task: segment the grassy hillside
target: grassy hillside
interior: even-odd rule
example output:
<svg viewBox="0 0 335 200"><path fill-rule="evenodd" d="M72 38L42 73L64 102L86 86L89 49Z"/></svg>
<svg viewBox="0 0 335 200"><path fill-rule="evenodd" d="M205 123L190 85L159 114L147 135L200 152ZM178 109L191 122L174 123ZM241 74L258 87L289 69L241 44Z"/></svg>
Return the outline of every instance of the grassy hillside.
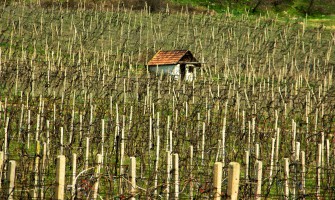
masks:
<svg viewBox="0 0 335 200"><path fill-rule="evenodd" d="M215 10L218 12L224 12L229 8L236 13L246 12L244 11L247 10L253 13L266 12L284 13L288 13L296 15L305 15L305 14L318 16L319 15L328 15L335 14L335 1L329 0L283 0L281 1L275 0L216 0L172 0L172 2L179 4L192 6L197 7L204 7Z"/></svg>
<svg viewBox="0 0 335 200"><path fill-rule="evenodd" d="M102 6L106 8L110 8L119 5L129 8L135 9L143 9L144 5L146 4L151 7L152 11L161 11L166 9L167 3L170 7L170 11L178 11L187 6L189 10L199 12L207 11L207 9L214 10L219 13L225 13L228 9L235 14L243 13L247 11L251 13L262 13L271 12L281 14L285 14L305 16L306 15L315 16L330 15L335 14L335 1L331 0L111 0L107 1L103 0L87 0L83 1L75 0L22 0L28 3L35 2L39 2L44 6L49 6L53 4L60 4L76 8L78 3L85 3L89 9L96 6ZM4 2L22 2L18 0L8 0Z"/></svg>

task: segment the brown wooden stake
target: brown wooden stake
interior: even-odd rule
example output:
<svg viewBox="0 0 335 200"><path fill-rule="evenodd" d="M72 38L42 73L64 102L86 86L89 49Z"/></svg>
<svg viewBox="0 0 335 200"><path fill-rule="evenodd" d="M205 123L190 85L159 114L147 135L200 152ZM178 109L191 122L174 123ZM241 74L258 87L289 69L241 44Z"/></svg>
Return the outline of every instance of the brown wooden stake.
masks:
<svg viewBox="0 0 335 200"><path fill-rule="evenodd" d="M278 167L279 162L278 164L279 160L279 156L280 140L280 128L279 128L275 131L277 131L276 138L276 148L275 157L275 161L276 171L278 171L279 165Z"/></svg>
<svg viewBox="0 0 335 200"><path fill-rule="evenodd" d="M96 163L95 172L94 177L95 175L96 180L93 187L93 198L94 200L97 199L98 195L99 183L100 177L100 173L102 161L102 156L101 154L97 154Z"/></svg>
<svg viewBox="0 0 335 200"><path fill-rule="evenodd" d="M43 199L44 199L44 195L45 191L44 192L45 186L45 170L47 163L46 164L47 160L47 145L45 141L43 144L42 164L41 171L41 179L40 177L41 183L40 198Z"/></svg>
<svg viewBox="0 0 335 200"><path fill-rule="evenodd" d="M330 167L330 141L328 138L326 141L326 159L327 167Z"/></svg>
<svg viewBox="0 0 335 200"><path fill-rule="evenodd" d="M124 171L123 167L124 161L124 132L125 129L126 128L122 127L120 141L120 164L119 168L120 173L119 186L119 193L122 194L123 194L123 189L122 184L123 186L123 181L122 176L124 175Z"/></svg>
<svg viewBox="0 0 335 200"><path fill-rule="evenodd" d="M189 150L190 157L189 164L190 177L190 181L189 198L191 200L193 200L193 173L192 175L193 167L193 147L194 146L190 145Z"/></svg>
<svg viewBox="0 0 335 200"><path fill-rule="evenodd" d="M167 163L166 167L167 165L166 172L167 176L166 177L166 199L169 200L170 186L170 182L171 176L170 178L171 164L171 153L168 151L166 151L166 158Z"/></svg>
<svg viewBox="0 0 335 200"><path fill-rule="evenodd" d="M256 161L259 160L259 146L258 142L255 146L255 155ZM256 162L256 164L257 164L257 163Z"/></svg>
<svg viewBox="0 0 335 200"><path fill-rule="evenodd" d="M262 161L256 161L256 171L257 169L256 174L257 180L256 195L256 199L259 200L261 199L261 194L262 178Z"/></svg>
<svg viewBox="0 0 335 200"><path fill-rule="evenodd" d="M35 158L34 175L34 188L32 194L33 199L39 198L38 197L39 191L38 193L39 187L38 183L39 181L39 169L40 153L40 142L38 141L36 141Z"/></svg>
<svg viewBox="0 0 335 200"><path fill-rule="evenodd" d="M169 151L172 152L173 152L173 132L171 129L170 131L169 134L170 132L169 137L170 138L169 141L170 141L169 148L170 148Z"/></svg>
<svg viewBox="0 0 335 200"><path fill-rule="evenodd" d="M1 183L2 179L3 166L4 162L4 152L2 151L0 151L0 190L2 187L2 181Z"/></svg>
<svg viewBox="0 0 335 200"><path fill-rule="evenodd" d="M46 141L47 139L46 145L47 155L49 158L50 152L50 130L49 126L50 128L49 124L49 120L46 121L46 127L47 125L46 129L47 127L46 134L46 138L47 136Z"/></svg>
<svg viewBox="0 0 335 200"><path fill-rule="evenodd" d="M101 119L101 148L102 162L101 160L103 166L104 160L104 148L105 132L105 124L104 119Z"/></svg>
<svg viewBox="0 0 335 200"><path fill-rule="evenodd" d="M63 155L64 151L63 148L64 150L64 131L63 127L60 127L60 135L61 133L60 138L60 155Z"/></svg>
<svg viewBox="0 0 335 200"><path fill-rule="evenodd" d="M226 130L226 117L224 117L223 120L222 135L222 162L224 168L225 165L225 146Z"/></svg>
<svg viewBox="0 0 335 200"><path fill-rule="evenodd" d="M169 151L169 140L170 126L170 115L169 115L167 120L167 124L166 137L166 151Z"/></svg>
<svg viewBox="0 0 335 200"><path fill-rule="evenodd" d="M24 128L22 126L23 121L24 109L24 104L21 104L21 112L19 124L19 127L18 140L22 139L21 138L21 134L22 130L20 129Z"/></svg>
<svg viewBox="0 0 335 200"><path fill-rule="evenodd" d="M130 188L131 200L135 200L136 198L135 199L136 191L136 158L134 157L130 157L130 167L129 174L130 172L129 176L131 185Z"/></svg>
<svg viewBox="0 0 335 200"><path fill-rule="evenodd" d="M325 146L325 133L323 132L321 132L321 173L320 171L321 175L322 176L323 176L323 172L322 172L324 167L324 163L325 153L324 154Z"/></svg>
<svg viewBox="0 0 335 200"><path fill-rule="evenodd" d="M285 176L284 191L284 198L288 200L289 198L289 158L284 158L284 172Z"/></svg>
<svg viewBox="0 0 335 200"><path fill-rule="evenodd" d="M238 198L239 178L240 180L240 164L236 162L232 162L229 164L228 173L228 189L227 194L228 192L228 197L230 197L230 200L237 200Z"/></svg>
<svg viewBox="0 0 335 200"><path fill-rule="evenodd" d="M306 171L305 164L305 152L303 151L301 151L301 163L302 167L301 172L301 176L302 190L302 194L304 197L305 193L305 175Z"/></svg>
<svg viewBox="0 0 335 200"><path fill-rule="evenodd" d="M245 169L245 177L247 183L249 180L249 159L250 155L249 151L245 151L245 166L246 164Z"/></svg>
<svg viewBox="0 0 335 200"><path fill-rule="evenodd" d="M66 174L65 168L66 160L64 155L58 155L57 158L56 175L56 180L55 195L55 199L60 200L64 200L65 178L65 172Z"/></svg>
<svg viewBox="0 0 335 200"><path fill-rule="evenodd" d="M159 162L160 146L160 140L159 129L156 129L157 133L155 134L157 134L156 138L157 136L156 147L156 154L155 169L155 179L154 184L155 190L154 192L156 198L157 194L158 189L157 191L158 187L157 189L158 181L158 170Z"/></svg>
<svg viewBox="0 0 335 200"><path fill-rule="evenodd" d="M215 159L215 162L219 162L218 161L220 155L221 145L221 141L219 138L218 142L217 151Z"/></svg>
<svg viewBox="0 0 335 200"><path fill-rule="evenodd" d="M73 200L75 198L76 182L75 184L76 179L76 175L77 161L77 155L78 154L74 153L72 155L72 185L71 183L72 187L71 194Z"/></svg>
<svg viewBox="0 0 335 200"><path fill-rule="evenodd" d="M35 141L39 140L39 134L40 120L40 114L37 114L37 119L36 128L35 137Z"/></svg>
<svg viewBox="0 0 335 200"><path fill-rule="evenodd" d="M9 121L9 117L6 117L6 122L4 130L5 134L4 137L3 146L4 156L4 160L5 160L9 159L7 157L9 148L8 150L8 131Z"/></svg>
<svg viewBox="0 0 335 200"><path fill-rule="evenodd" d="M274 156L275 142L275 138L272 138L271 152L270 165L269 180L269 184L271 187L272 183L273 167L274 165Z"/></svg>
<svg viewBox="0 0 335 200"><path fill-rule="evenodd" d="M9 180L8 191L8 200L13 200L14 198L15 181L16 165L16 161L11 160L10 162L9 160L8 175L9 176L7 176Z"/></svg>
<svg viewBox="0 0 335 200"><path fill-rule="evenodd" d="M214 167L213 183L214 185L214 200L220 200L221 198L221 190L222 174L222 166L223 166L221 162L215 162Z"/></svg>
<svg viewBox="0 0 335 200"><path fill-rule="evenodd" d="M296 148L295 157L295 161L299 161L300 157L300 142L296 142Z"/></svg>
<svg viewBox="0 0 335 200"><path fill-rule="evenodd" d="M88 168L89 162L89 137L86 137L86 144L85 159L85 170L89 169Z"/></svg>
<svg viewBox="0 0 335 200"><path fill-rule="evenodd" d="M203 122L203 131L202 136L201 151L201 164L203 167L204 163L204 157L205 153L204 155L205 151L205 122Z"/></svg>
<svg viewBox="0 0 335 200"><path fill-rule="evenodd" d="M317 183L316 198L318 199L320 198L321 184L321 175L322 159L322 145L320 144L318 144L318 148L317 163L317 170L316 168L317 174Z"/></svg>
<svg viewBox="0 0 335 200"><path fill-rule="evenodd" d="M179 158L178 154L173 154L173 168L174 184L174 199L177 200L179 197Z"/></svg>

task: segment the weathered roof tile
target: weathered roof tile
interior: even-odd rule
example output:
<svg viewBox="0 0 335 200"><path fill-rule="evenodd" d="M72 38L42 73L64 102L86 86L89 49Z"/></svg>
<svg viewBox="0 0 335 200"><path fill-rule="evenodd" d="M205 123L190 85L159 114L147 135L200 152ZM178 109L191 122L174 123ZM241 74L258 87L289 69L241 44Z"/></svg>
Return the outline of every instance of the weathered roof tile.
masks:
<svg viewBox="0 0 335 200"><path fill-rule="evenodd" d="M169 51L158 51L154 56L148 63L149 66L156 65L162 65L177 64L188 51L189 50L173 50Z"/></svg>

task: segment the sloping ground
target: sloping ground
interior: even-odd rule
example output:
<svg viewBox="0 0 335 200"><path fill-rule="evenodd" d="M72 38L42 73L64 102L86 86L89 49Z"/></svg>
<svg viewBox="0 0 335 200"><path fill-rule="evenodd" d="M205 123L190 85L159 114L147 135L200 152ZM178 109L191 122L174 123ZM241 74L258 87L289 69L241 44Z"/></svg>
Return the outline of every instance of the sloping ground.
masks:
<svg viewBox="0 0 335 200"><path fill-rule="evenodd" d="M9 6L1 10L1 46L3 55L9 54L10 48L20 49L24 46L27 56L33 55L35 46L37 52L36 59L45 60L45 53L57 52L61 48L63 59L70 61L72 55L79 56L79 52L84 55L87 60L93 59L95 52L99 51L109 55L108 58L117 62L140 64L145 64L158 49L190 49L200 61L204 58L209 66L238 63L243 64L250 62L254 65L264 64L265 57L273 55L273 65L284 65L291 64L293 57L298 66L313 62L313 60L324 60L332 37L332 32L322 27L311 28L299 19L284 22L280 19L266 16L260 17L243 15L239 17L223 15L214 16L187 14L170 15L166 14L142 14L135 12L112 12L88 10L84 11L68 10L60 9L56 12L51 9L30 8L26 7ZM329 56L329 63L334 63L334 56ZM17 28L12 31L13 23ZM22 55L11 55L14 58ZM334 47L330 53L334 55Z"/></svg>
<svg viewBox="0 0 335 200"><path fill-rule="evenodd" d="M44 8L61 5L62 7L76 9L82 7L86 9L102 8L110 10L120 7L135 10L139 10L149 7L152 12L159 12L164 11L168 8L170 12L179 12L186 9L191 12L204 13L224 13L228 10L236 14L241 14L247 10L253 13L265 13L269 12L278 13L289 13L292 15L303 16L306 14L320 17L323 15L328 15L335 14L335 1L331 0L315 0L311 1L301 0L290 0L292 1L285 0L281 1L275 0L241 0L237 1L231 0L226 1L218 0L122 0L110 0L106 1L102 0L87 0L83 1L75 0L26 0L22 1L16 0L8 0L3 3L9 4L15 2L25 2L26 4L33 3L39 3Z"/></svg>
<svg viewBox="0 0 335 200"><path fill-rule="evenodd" d="M312 27L317 27L324 26L326 28L330 29L335 30L335 15L329 15L331 16L327 16L318 18L312 18L308 20L309 25L314 26Z"/></svg>

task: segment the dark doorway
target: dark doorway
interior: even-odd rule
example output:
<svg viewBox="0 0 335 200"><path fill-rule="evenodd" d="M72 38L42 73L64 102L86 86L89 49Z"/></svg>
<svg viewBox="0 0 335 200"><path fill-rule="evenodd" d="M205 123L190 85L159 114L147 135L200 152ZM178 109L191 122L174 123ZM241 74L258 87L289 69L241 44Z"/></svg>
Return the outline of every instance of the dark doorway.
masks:
<svg viewBox="0 0 335 200"><path fill-rule="evenodd" d="M186 73L186 65L185 64L181 64L180 67L180 72L181 78L183 81Z"/></svg>

